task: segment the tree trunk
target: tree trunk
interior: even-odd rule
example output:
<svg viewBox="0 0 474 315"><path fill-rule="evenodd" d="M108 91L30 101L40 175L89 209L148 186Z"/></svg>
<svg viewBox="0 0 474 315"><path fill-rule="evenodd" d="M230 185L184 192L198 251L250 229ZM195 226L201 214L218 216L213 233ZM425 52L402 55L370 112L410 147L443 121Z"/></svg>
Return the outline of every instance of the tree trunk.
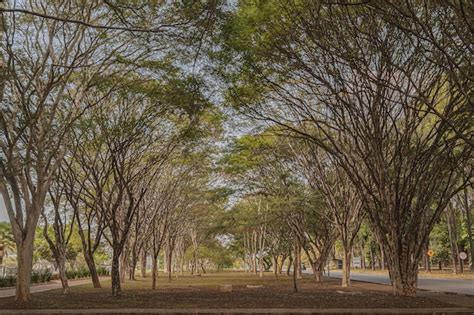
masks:
<svg viewBox="0 0 474 315"><path fill-rule="evenodd" d="M342 287L350 287L350 275L351 255L352 257L351 252L350 245L346 244L343 248L343 260L342 279Z"/></svg>
<svg viewBox="0 0 474 315"><path fill-rule="evenodd" d="M468 193L468 188L469 187L465 186L463 191L464 207L466 218L466 224L468 240L470 251L469 260L470 258L470 265L469 267L470 271L474 272L474 242L472 232L473 227L472 224L472 216L469 202Z"/></svg>
<svg viewBox="0 0 474 315"><path fill-rule="evenodd" d="M425 272L431 273L431 265L430 258L427 254L427 253L429 249L429 239L424 249L423 255L424 267Z"/></svg>
<svg viewBox="0 0 474 315"><path fill-rule="evenodd" d="M146 278L146 274L147 258L147 252L144 250L142 250L141 254L141 258L140 263L141 261L141 276L142 278Z"/></svg>
<svg viewBox="0 0 474 315"><path fill-rule="evenodd" d="M450 203L447 208L447 214L446 212L447 218L447 222L449 238L450 240L451 254L453 269L453 273L458 275L459 271L458 267L459 265L459 250L457 242L458 240L456 228L456 220L454 208L453 208L451 203Z"/></svg>
<svg viewBox="0 0 474 315"><path fill-rule="evenodd" d="M112 265L111 275L112 289L112 295L115 296L120 296L121 294L121 286L120 265L120 253L115 249L113 250Z"/></svg>
<svg viewBox="0 0 474 315"><path fill-rule="evenodd" d="M275 279L278 279L278 256L273 256L272 265L273 272Z"/></svg>
<svg viewBox="0 0 474 315"><path fill-rule="evenodd" d="M55 261L57 261L60 279L62 286L63 290L63 294L65 294L69 293L68 278L67 280L66 269L66 260L64 255L60 255L60 257Z"/></svg>
<svg viewBox="0 0 474 315"><path fill-rule="evenodd" d="M20 302L24 302L29 301L30 297L30 289L32 266L34 232L33 228L31 232L29 229L28 233L22 243L18 244L17 242L17 268L16 295L16 300Z"/></svg>
<svg viewBox="0 0 474 315"><path fill-rule="evenodd" d="M167 260L168 255L167 254L168 251L165 248L163 251L163 271L165 274L168 273Z"/></svg>
<svg viewBox="0 0 474 315"><path fill-rule="evenodd" d="M298 255L298 251L299 245L298 247L298 243L295 239L294 251L295 257L293 267L293 289L294 293L296 293L298 292L297 281L297 272L298 258L297 260Z"/></svg>
<svg viewBox="0 0 474 315"><path fill-rule="evenodd" d="M167 262L168 280L170 283L172 279L172 250L168 250L166 254L167 254L166 260Z"/></svg>
<svg viewBox="0 0 474 315"><path fill-rule="evenodd" d="M154 290L156 289L156 285L158 274L158 267L159 269L158 262L158 255L153 255L152 260L152 289Z"/></svg>
<svg viewBox="0 0 474 315"><path fill-rule="evenodd" d="M390 266L389 271L393 289L396 296L416 296L417 280L417 272L415 271L406 270L402 273L398 268L394 268L394 266Z"/></svg>
<svg viewBox="0 0 474 315"><path fill-rule="evenodd" d="M283 271L283 267L285 262L287 258L287 256L285 255L283 256L282 257L281 262L278 266L278 274L281 275Z"/></svg>
<svg viewBox="0 0 474 315"><path fill-rule="evenodd" d="M101 288L101 286L96 267L95 262L93 256L90 252L86 250L87 251L83 251L84 257L90 273L94 289L95 288Z"/></svg>
<svg viewBox="0 0 474 315"><path fill-rule="evenodd" d="M323 269L320 263L314 263L312 266L314 278L316 282L322 282L323 274Z"/></svg>
<svg viewBox="0 0 474 315"><path fill-rule="evenodd" d="M264 275L264 270L263 257L260 257L259 262L259 277L261 277L261 279Z"/></svg>
<svg viewBox="0 0 474 315"><path fill-rule="evenodd" d="M122 249L122 253L120 256L120 272L119 270L120 277L120 281L121 283L125 283L126 276L128 268L129 268L128 256L128 252L125 248L123 251Z"/></svg>
<svg viewBox="0 0 474 315"><path fill-rule="evenodd" d="M297 250L297 277L298 279L302 279L303 278L302 271L302 257L301 259L302 253L302 248L298 241Z"/></svg>
<svg viewBox="0 0 474 315"><path fill-rule="evenodd" d="M287 276L290 276L290 272L293 262L293 258L290 254L287 268L286 273Z"/></svg>

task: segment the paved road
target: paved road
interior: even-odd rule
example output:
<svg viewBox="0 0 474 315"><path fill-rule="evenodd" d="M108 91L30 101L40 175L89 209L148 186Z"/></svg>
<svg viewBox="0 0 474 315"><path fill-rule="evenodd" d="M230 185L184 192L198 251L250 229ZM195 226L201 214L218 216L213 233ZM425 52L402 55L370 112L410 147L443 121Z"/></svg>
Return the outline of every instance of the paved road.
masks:
<svg viewBox="0 0 474 315"><path fill-rule="evenodd" d="M57 289L61 289L62 287L61 282L58 280L53 280L53 281L43 284L38 284L32 285L30 289L32 294L33 293L42 292ZM15 288L10 288L12 289L1 289L0 292L0 298L12 297L15 296ZM82 280L69 280L69 287L72 287L91 283L91 279L86 279ZM101 282L103 280L108 279L108 277L100 277Z"/></svg>
<svg viewBox="0 0 474 315"><path fill-rule="evenodd" d="M434 278L420 277L418 280L418 288L433 291L448 292L466 294L474 295L474 280L456 279L442 279ZM374 274L360 273L351 271L351 279L369 282L385 284L390 284L390 280L388 275L382 274ZM338 270L330 270L330 276L340 278L342 272Z"/></svg>

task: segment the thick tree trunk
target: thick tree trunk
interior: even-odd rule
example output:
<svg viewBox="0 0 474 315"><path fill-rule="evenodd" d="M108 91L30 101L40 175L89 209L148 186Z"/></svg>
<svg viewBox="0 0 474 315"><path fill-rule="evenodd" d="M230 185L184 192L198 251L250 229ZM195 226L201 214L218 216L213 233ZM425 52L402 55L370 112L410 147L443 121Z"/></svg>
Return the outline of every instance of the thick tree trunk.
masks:
<svg viewBox="0 0 474 315"><path fill-rule="evenodd" d="M263 278L262 277L264 276L264 269L263 258L262 256L259 260L259 277Z"/></svg>
<svg viewBox="0 0 474 315"><path fill-rule="evenodd" d="M94 289L95 288L101 288L101 286L94 259L93 254L89 253L89 251L83 251L84 257L90 273Z"/></svg>
<svg viewBox="0 0 474 315"><path fill-rule="evenodd" d="M19 244L17 242L17 271L16 294L16 300L20 302L27 302L30 298L30 289L31 279L32 265L33 251L34 229L31 231L27 231L29 232L23 242Z"/></svg>
<svg viewBox="0 0 474 315"><path fill-rule="evenodd" d="M350 245L346 244L343 248L343 260L342 279L342 284L341 282L342 287L349 287L350 285L350 274L351 258L352 254L351 252Z"/></svg>
<svg viewBox="0 0 474 315"><path fill-rule="evenodd" d="M146 274L147 258L147 252L144 250L142 250L141 254L141 258L140 263L141 261L141 276L142 278L146 278Z"/></svg>
<svg viewBox="0 0 474 315"><path fill-rule="evenodd" d="M113 252L112 263L111 277L112 287L112 294L113 296L117 296L121 295L121 291L120 262L120 255L114 248Z"/></svg>
<svg viewBox="0 0 474 315"><path fill-rule="evenodd" d="M405 272L401 272L400 269L394 268L390 266L389 271L393 289L396 296L415 296L417 287L417 272L413 271L405 270Z"/></svg>

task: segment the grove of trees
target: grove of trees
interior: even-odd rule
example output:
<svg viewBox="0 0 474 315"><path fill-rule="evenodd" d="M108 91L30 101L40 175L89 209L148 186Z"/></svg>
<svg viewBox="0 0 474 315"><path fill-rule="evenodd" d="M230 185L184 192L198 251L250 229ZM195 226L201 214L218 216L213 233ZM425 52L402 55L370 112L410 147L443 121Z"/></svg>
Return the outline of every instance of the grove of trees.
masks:
<svg viewBox="0 0 474 315"><path fill-rule="evenodd" d="M35 0L31 1L0 1L0 190L10 223L0 227L0 246L15 247L17 268L16 300L28 302L35 254L47 257L57 266L64 293L68 294L68 271L80 252L96 289L101 286L97 260L107 261L111 268L112 296L121 295L121 283L147 276L147 259L151 259L151 289L156 289L160 264L170 279L188 270L193 274L240 265L246 271L261 277L271 269L275 278L293 274L295 292L304 261L308 263L316 281L322 281L330 259L342 257L342 286L349 286L352 256L361 256L361 268L387 268L395 296L415 296L419 269L430 271L433 264L450 264L457 273L463 265L458 253L466 251L473 271L472 201L473 97L472 63L474 6L470 1L402 2L282 0L272 1L104 1ZM39 254L38 235L45 240ZM426 255L430 248L436 253L431 259Z"/></svg>

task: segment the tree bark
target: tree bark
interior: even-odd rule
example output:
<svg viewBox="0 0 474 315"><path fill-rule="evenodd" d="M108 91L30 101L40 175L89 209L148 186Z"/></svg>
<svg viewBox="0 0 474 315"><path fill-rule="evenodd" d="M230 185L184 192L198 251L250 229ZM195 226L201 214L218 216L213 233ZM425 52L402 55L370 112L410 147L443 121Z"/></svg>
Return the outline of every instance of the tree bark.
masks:
<svg viewBox="0 0 474 315"><path fill-rule="evenodd" d="M141 257L141 261L140 259L141 265L141 276L142 278L146 278L146 274L147 258L147 252L144 250L142 250Z"/></svg>
<svg viewBox="0 0 474 315"><path fill-rule="evenodd" d="M55 261L57 261L60 279L62 286L63 290L63 294L65 294L69 293L69 288L68 281L66 273L66 262L65 255L60 255L58 259Z"/></svg>
<svg viewBox="0 0 474 315"><path fill-rule="evenodd" d="M288 265L287 266L286 275L289 276L290 276L291 267L293 263L293 258L291 254L289 257Z"/></svg>
<svg viewBox="0 0 474 315"><path fill-rule="evenodd" d="M274 256L272 257L273 259L272 263L273 267L272 265L273 272L275 279L278 279L278 272L279 268L278 263L278 256Z"/></svg>
<svg viewBox="0 0 474 315"><path fill-rule="evenodd" d="M152 289L154 290L156 289L156 285L158 274L158 267L159 269L158 262L158 255L154 255L152 258Z"/></svg>
<svg viewBox="0 0 474 315"><path fill-rule="evenodd" d="M94 254L89 253L89 251L85 250L84 252L83 250L84 257L90 273L94 289L95 288L101 288L101 286L95 262L93 255Z"/></svg>
<svg viewBox="0 0 474 315"><path fill-rule="evenodd" d="M115 249L113 250L112 265L111 275L112 289L112 295L115 296L120 296L121 294L121 287L120 266L120 253Z"/></svg>
<svg viewBox="0 0 474 315"><path fill-rule="evenodd" d="M295 239L294 251L295 257L293 267L293 292L296 293L298 292L297 281L297 275L298 255L298 251L299 245L298 247L299 242ZM291 265L292 264L288 265L291 266Z"/></svg>
<svg viewBox="0 0 474 315"><path fill-rule="evenodd" d="M303 278L302 271L302 257L301 259L302 253L302 248L300 243L298 241L297 248L297 277L298 279L302 279Z"/></svg>
<svg viewBox="0 0 474 315"><path fill-rule="evenodd" d="M446 212L447 217L447 221L448 231L450 242L453 271L454 275L459 273L458 265L459 267L459 252L458 243L457 245L458 240L456 226L456 221L455 212L453 208L451 203L450 203L447 208L447 214Z"/></svg>
<svg viewBox="0 0 474 315"><path fill-rule="evenodd" d="M474 242L472 232L473 227L472 224L472 219L471 208L469 202L468 192L468 188L466 185L463 190L463 196L464 202L463 202L466 218L466 226L467 230L468 242L470 250L470 258L469 256L470 261L469 270L473 272L474 272Z"/></svg>
<svg viewBox="0 0 474 315"><path fill-rule="evenodd" d="M341 282L342 287L350 287L350 274L351 258L352 254L350 248L347 247L351 246L346 244L343 248L343 261L342 280L342 284Z"/></svg>
<svg viewBox="0 0 474 315"><path fill-rule="evenodd" d="M172 278L172 250L168 250L166 254L168 254L167 255L166 259L167 263L168 281L171 282Z"/></svg>
<svg viewBox="0 0 474 315"><path fill-rule="evenodd" d="M30 298L30 291L31 277L32 267L33 249L34 229L29 230L25 238L22 243L17 243L17 269L16 296L16 300L20 302L27 302Z"/></svg>

